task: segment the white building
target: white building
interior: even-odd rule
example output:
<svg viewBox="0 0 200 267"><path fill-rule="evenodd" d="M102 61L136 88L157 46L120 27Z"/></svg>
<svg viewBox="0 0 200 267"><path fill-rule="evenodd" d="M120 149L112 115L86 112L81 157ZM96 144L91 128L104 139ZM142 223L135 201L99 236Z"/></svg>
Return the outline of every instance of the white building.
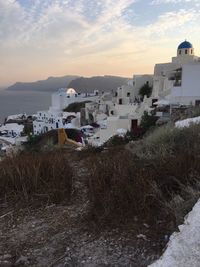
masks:
<svg viewBox="0 0 200 267"><path fill-rule="evenodd" d="M118 88L115 94L115 97L114 102L117 104L121 105L125 105L137 102L138 99L140 98L139 93L140 88L144 85L147 84L151 87L153 86L153 75L134 75L132 80L129 81L127 85L124 85Z"/></svg>
<svg viewBox="0 0 200 267"><path fill-rule="evenodd" d="M0 134L1 132L3 136L4 135L12 137L21 136L24 130L24 125L21 125L17 123L8 123L6 124L1 126L0 129Z"/></svg>
<svg viewBox="0 0 200 267"><path fill-rule="evenodd" d="M172 58L172 61L169 63L160 64L156 64L154 69L153 88L153 98L158 99L165 99L172 103L176 104L195 105L200 103L200 57L195 56L193 47L191 43L187 41L184 41L178 46L177 51L177 56Z"/></svg>
<svg viewBox="0 0 200 267"><path fill-rule="evenodd" d="M52 94L52 104L50 108L49 107L49 111L53 112L53 113L62 111L65 108L70 104L76 102L83 102L89 100L94 100L98 95L98 91L96 90L95 89L94 93L86 94L88 93L80 93L82 94L77 93L73 88L66 89L68 90L61 88L63 89L60 89L56 92Z"/></svg>
<svg viewBox="0 0 200 267"><path fill-rule="evenodd" d="M119 87L113 97L109 94L104 95L98 98L96 102L86 104L86 118L89 119L91 115L94 122L96 122L100 125L100 129L96 133L89 141L92 144L101 144L117 133L119 129L123 129L127 131L133 130L134 131L138 130L138 126L145 111L149 112L151 110L152 100L151 98L144 97L144 101L140 101L139 93L139 89L145 84L149 84L151 87L153 83L153 75L138 75L133 77L133 80L126 85Z"/></svg>
<svg viewBox="0 0 200 267"><path fill-rule="evenodd" d="M66 112L54 113L51 111L40 111L38 112L37 113L37 119L33 121L33 130L35 135L36 135L47 132L54 129L64 128L68 128L67 124L73 125L73 128L79 128L80 126L80 113L74 113Z"/></svg>
<svg viewBox="0 0 200 267"><path fill-rule="evenodd" d="M64 109L70 104L75 102L94 101L97 97L99 92L95 90L93 94L79 94L72 88L69 89L65 90L66 89L61 89L57 92L52 94L52 102L50 107L49 110L45 111L38 111L36 115L36 119L33 122L33 131L35 135L36 135L47 132L54 129L65 128L69 128L69 124L71 128L79 128L80 126L80 113L67 112L63 112L63 108Z"/></svg>

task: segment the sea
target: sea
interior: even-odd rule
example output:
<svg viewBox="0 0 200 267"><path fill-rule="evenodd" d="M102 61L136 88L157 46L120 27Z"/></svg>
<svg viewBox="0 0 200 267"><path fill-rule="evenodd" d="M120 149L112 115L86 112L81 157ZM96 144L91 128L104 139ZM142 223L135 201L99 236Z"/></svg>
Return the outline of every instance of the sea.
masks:
<svg viewBox="0 0 200 267"><path fill-rule="evenodd" d="M5 89L1 89L0 92L0 123L2 123L7 116L22 113L26 113L27 115L31 115L36 113L38 111L43 110L47 110L51 104L51 96L52 92L42 92L26 91L28 92L22 91L9 91Z"/></svg>

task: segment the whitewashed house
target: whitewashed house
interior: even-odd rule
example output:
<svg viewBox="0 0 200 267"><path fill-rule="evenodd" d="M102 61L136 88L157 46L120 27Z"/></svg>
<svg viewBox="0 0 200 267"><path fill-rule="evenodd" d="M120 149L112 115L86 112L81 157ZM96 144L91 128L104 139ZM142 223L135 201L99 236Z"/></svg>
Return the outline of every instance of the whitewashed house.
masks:
<svg viewBox="0 0 200 267"><path fill-rule="evenodd" d="M0 128L0 134L3 135L11 137L21 136L24 130L24 125L15 123L9 123L2 125Z"/></svg>
<svg viewBox="0 0 200 267"><path fill-rule="evenodd" d="M143 101L140 101L139 93L139 89L146 83L151 87L153 83L153 79L152 75L138 75L133 77L133 80L128 82L128 84L123 86L119 87L113 97L110 95L103 96L99 98L96 102L86 104L86 116L90 117L91 113L94 120L100 125L100 129L95 134L91 139L90 137L89 143L94 144L101 144L117 133L119 129L124 129L125 131L136 130L138 126L145 111L149 112L151 111L152 99L145 97Z"/></svg>
<svg viewBox="0 0 200 267"><path fill-rule="evenodd" d="M70 104L76 102L93 101L97 98L98 94L98 91L94 91L94 93L88 94L79 94L72 88L67 89L67 91L64 89L59 89L58 92L52 94L51 105L47 111L38 111L33 122L33 131L35 135L42 134L54 129L65 128L69 128L69 124L71 128L79 128L80 126L80 113L66 112L62 111Z"/></svg>

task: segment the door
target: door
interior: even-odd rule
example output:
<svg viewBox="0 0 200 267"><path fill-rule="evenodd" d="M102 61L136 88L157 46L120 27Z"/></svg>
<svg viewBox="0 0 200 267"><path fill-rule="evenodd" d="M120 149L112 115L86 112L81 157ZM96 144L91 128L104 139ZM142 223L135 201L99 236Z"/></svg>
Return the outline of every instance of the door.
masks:
<svg viewBox="0 0 200 267"><path fill-rule="evenodd" d="M131 122L131 130L134 132L136 132L138 128L138 120L137 119L133 119Z"/></svg>
<svg viewBox="0 0 200 267"><path fill-rule="evenodd" d="M122 98L120 98L119 101L119 105L122 105Z"/></svg>

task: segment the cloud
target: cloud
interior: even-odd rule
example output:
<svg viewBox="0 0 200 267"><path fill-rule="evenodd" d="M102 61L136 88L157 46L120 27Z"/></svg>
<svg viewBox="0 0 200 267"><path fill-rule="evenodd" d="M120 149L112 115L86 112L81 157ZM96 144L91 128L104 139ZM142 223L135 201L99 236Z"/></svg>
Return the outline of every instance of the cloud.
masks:
<svg viewBox="0 0 200 267"><path fill-rule="evenodd" d="M146 29L146 33L151 34L155 34L159 35L166 34L164 35L171 33L168 31L176 32L181 29L182 26L192 25L192 22L197 21L200 17L200 12L195 10L196 9L190 9L188 10L182 9L177 12L168 12L164 14L159 16L157 21L155 23L148 25Z"/></svg>
<svg viewBox="0 0 200 267"><path fill-rule="evenodd" d="M144 59L148 58L150 66L150 56L159 56L158 50L167 43L178 42L183 38L191 38L193 31L197 37L199 32L200 11L191 3L191 9L184 8L161 13L153 14L153 22L147 25L141 24L134 25L134 15L142 21L144 19L143 12L137 13L135 7L136 5L143 9L149 7L148 4L153 4L170 3L181 0L157 0L152 1L132 0L99 0L95 1L89 0L9 0L0 0L0 38L1 70L11 70L14 74L17 66L21 66L24 73L39 72L39 66L45 71L51 67L51 70L64 68L77 67L77 74L81 68L85 70L90 66L97 66L98 70L104 71L104 65L111 66L116 70L121 68L125 71L125 64L129 64L129 70L134 63L147 64ZM131 20L126 19L131 9Z"/></svg>
<svg viewBox="0 0 200 267"><path fill-rule="evenodd" d="M154 0L150 3L153 5L165 4L174 3L174 4L181 3L196 3L200 1L198 0Z"/></svg>

